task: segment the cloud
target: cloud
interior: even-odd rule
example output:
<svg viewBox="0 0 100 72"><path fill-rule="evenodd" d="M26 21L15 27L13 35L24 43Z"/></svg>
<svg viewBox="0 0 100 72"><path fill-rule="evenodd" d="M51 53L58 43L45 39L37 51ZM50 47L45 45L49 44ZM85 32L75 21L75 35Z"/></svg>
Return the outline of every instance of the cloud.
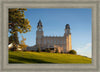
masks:
<svg viewBox="0 0 100 72"><path fill-rule="evenodd" d="M76 48L76 50L78 55L84 55L82 56L92 57L91 54L92 56L91 49L92 51L91 44L92 43L87 43L84 47Z"/></svg>
<svg viewBox="0 0 100 72"><path fill-rule="evenodd" d="M85 45L87 46L83 47L86 49L90 47L91 47L91 43L89 43Z"/></svg>

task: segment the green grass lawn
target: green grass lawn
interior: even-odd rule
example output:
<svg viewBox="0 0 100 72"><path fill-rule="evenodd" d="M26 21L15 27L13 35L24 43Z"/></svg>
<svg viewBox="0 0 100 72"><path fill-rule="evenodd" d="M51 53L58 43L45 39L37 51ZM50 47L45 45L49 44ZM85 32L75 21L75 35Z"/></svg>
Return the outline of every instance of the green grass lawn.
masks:
<svg viewBox="0 0 100 72"><path fill-rule="evenodd" d="M9 63L22 63L26 64L37 63L61 63L59 64L63 63L61 64L68 63L76 63L80 64L78 63L84 64L88 64L89 63L90 65L91 61L91 58L89 58L82 56L77 55L67 54L54 53L40 52L31 52L25 51L27 52L19 51L13 51L15 52L9 51L9 59L8 57Z"/></svg>

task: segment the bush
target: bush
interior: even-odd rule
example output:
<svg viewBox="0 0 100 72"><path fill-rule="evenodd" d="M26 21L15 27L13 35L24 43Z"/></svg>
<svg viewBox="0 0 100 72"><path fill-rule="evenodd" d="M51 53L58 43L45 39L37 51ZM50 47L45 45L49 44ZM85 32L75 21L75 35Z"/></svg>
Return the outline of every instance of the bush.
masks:
<svg viewBox="0 0 100 72"><path fill-rule="evenodd" d="M55 53L59 53L59 52L57 48Z"/></svg>
<svg viewBox="0 0 100 72"><path fill-rule="evenodd" d="M32 53L34 50L31 50Z"/></svg>
<svg viewBox="0 0 100 72"><path fill-rule="evenodd" d="M51 51L49 47L48 50L49 54Z"/></svg>
<svg viewBox="0 0 100 72"><path fill-rule="evenodd" d="M71 50L67 53L72 54L76 54L78 53L74 50Z"/></svg>
<svg viewBox="0 0 100 72"><path fill-rule="evenodd" d="M41 50L42 49L38 48L37 52L41 52Z"/></svg>
<svg viewBox="0 0 100 72"><path fill-rule="evenodd" d="M25 52L28 50L23 50Z"/></svg>
<svg viewBox="0 0 100 72"><path fill-rule="evenodd" d="M46 47L45 52L48 52L48 49Z"/></svg>
<svg viewBox="0 0 100 72"><path fill-rule="evenodd" d="M61 51L61 55L62 54L65 52Z"/></svg>
<svg viewBox="0 0 100 72"><path fill-rule="evenodd" d="M50 48L47 48L46 47L45 52L49 52L50 53L51 52Z"/></svg>

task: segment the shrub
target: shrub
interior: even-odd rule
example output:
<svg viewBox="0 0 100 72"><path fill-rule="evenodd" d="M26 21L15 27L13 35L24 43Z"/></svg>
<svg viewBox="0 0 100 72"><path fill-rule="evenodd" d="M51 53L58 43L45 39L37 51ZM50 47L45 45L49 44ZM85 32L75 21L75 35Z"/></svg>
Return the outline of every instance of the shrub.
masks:
<svg viewBox="0 0 100 72"><path fill-rule="evenodd" d="M49 52L50 53L51 52L50 48L47 48L46 47L45 52Z"/></svg>
<svg viewBox="0 0 100 72"><path fill-rule="evenodd" d="M32 53L34 50L31 50Z"/></svg>
<svg viewBox="0 0 100 72"><path fill-rule="evenodd" d="M61 55L62 54L65 52L61 51Z"/></svg>
<svg viewBox="0 0 100 72"><path fill-rule="evenodd" d="M46 47L45 52L48 52L48 49Z"/></svg>
<svg viewBox="0 0 100 72"><path fill-rule="evenodd" d="M55 53L59 53L59 52L57 48Z"/></svg>
<svg viewBox="0 0 100 72"><path fill-rule="evenodd" d="M42 49L38 48L37 52L41 52L41 50Z"/></svg>
<svg viewBox="0 0 100 72"><path fill-rule="evenodd" d="M67 53L72 54L76 54L78 53L74 50L71 50Z"/></svg>
<svg viewBox="0 0 100 72"><path fill-rule="evenodd" d="M51 51L49 47L48 50L49 54Z"/></svg>

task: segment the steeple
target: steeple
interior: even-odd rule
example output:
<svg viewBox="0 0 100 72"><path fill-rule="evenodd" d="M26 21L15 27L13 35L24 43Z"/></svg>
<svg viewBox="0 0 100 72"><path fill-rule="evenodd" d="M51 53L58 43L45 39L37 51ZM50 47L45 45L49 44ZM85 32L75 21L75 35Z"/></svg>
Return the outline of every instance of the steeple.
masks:
<svg viewBox="0 0 100 72"><path fill-rule="evenodd" d="M64 34L66 42L66 50L65 48L66 52L70 52L68 51L72 50L71 37L70 26L71 25L67 24L65 26L65 33Z"/></svg>
<svg viewBox="0 0 100 72"><path fill-rule="evenodd" d="M38 32L39 31L44 31L42 30L43 26L41 20L39 20L37 27Z"/></svg>
<svg viewBox="0 0 100 72"><path fill-rule="evenodd" d="M43 28L42 23L40 19L37 26L37 28L40 27L42 28L42 26Z"/></svg>
<svg viewBox="0 0 100 72"><path fill-rule="evenodd" d="M42 43L41 40L44 35L43 33L43 29L41 28L43 28L41 20L40 19L37 26L36 37L36 44L38 44Z"/></svg>
<svg viewBox="0 0 100 72"><path fill-rule="evenodd" d="M70 28L69 24L66 24L65 29L70 29Z"/></svg>
<svg viewBox="0 0 100 72"><path fill-rule="evenodd" d="M70 26L71 25L67 24L65 26L65 32L64 36L71 34L70 30Z"/></svg>

